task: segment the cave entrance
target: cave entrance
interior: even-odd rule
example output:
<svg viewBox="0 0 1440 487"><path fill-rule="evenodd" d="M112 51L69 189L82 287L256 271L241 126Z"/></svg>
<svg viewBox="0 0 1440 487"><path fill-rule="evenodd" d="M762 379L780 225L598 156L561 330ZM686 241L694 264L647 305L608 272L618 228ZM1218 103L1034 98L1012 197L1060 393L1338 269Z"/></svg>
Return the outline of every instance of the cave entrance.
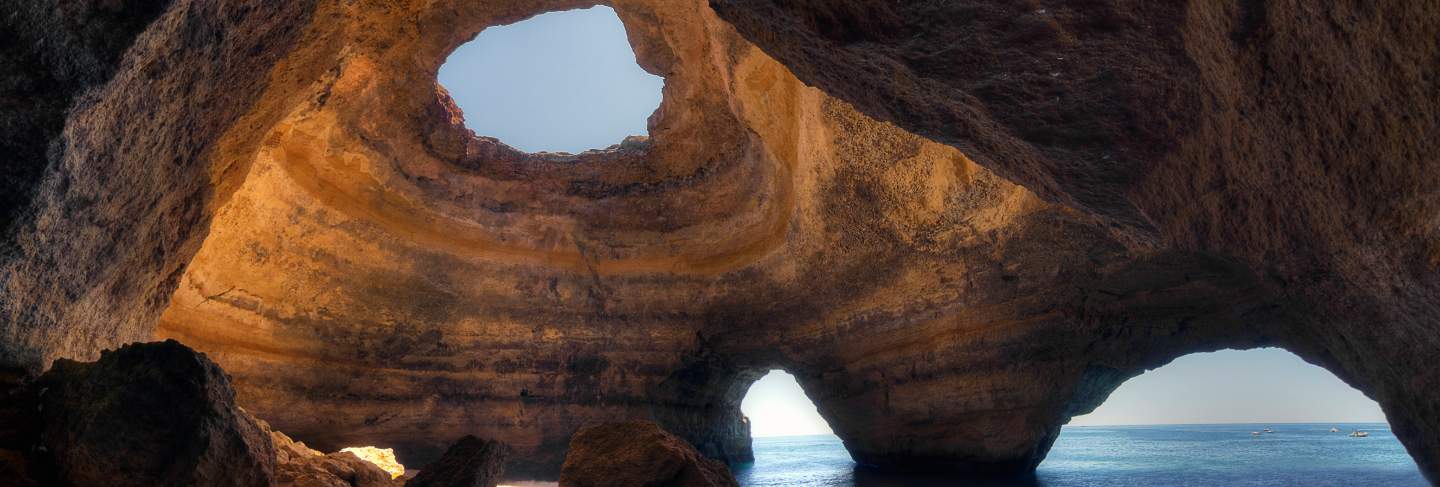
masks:
<svg viewBox="0 0 1440 487"><path fill-rule="evenodd" d="M484 29L474 40L457 48L440 68L438 78L465 115L466 125L480 135L495 137L514 148L530 152L581 152L588 149L602 149L619 143L628 136L648 134L647 120L660 103L663 79L641 70L617 13L607 5L586 9L547 13L517 23Z"/></svg>
<svg viewBox="0 0 1440 487"><path fill-rule="evenodd" d="M793 485L802 478L808 483L819 482L828 478L842 479L853 470L854 464L848 452L793 376L785 371L776 369L769 372L751 385L741 403L741 411L749 419L755 460L753 464L737 466L735 470L737 480L742 485Z"/></svg>
<svg viewBox="0 0 1440 487"><path fill-rule="evenodd" d="M1045 482L1079 478L1097 484L1159 485L1189 479L1189 483L1219 485L1271 480L1278 486L1336 482L1360 485L1425 485L1419 469L1393 434L1379 405L1326 370L1280 348L1191 354L1123 383L1092 413L1076 417L1065 427L1036 475Z"/></svg>

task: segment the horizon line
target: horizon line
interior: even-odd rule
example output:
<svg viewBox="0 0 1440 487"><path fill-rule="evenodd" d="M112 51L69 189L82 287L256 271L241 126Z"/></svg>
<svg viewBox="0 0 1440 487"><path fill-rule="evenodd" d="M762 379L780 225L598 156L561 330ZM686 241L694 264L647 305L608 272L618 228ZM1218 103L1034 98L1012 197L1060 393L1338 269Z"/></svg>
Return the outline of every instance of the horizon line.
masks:
<svg viewBox="0 0 1440 487"><path fill-rule="evenodd" d="M1121 424L1061 425L1062 427L1073 427L1077 428L1094 427L1139 426L1216 426L1239 425L1301 425L1312 424L1317 425L1372 424L1383 424L1389 426L1388 421L1283 421L1267 422L1257 421L1255 422L1229 422L1207 423L1154 423L1132 424ZM771 438L817 436L838 436L833 431L826 433L794 434L776 435L752 435L752 438Z"/></svg>

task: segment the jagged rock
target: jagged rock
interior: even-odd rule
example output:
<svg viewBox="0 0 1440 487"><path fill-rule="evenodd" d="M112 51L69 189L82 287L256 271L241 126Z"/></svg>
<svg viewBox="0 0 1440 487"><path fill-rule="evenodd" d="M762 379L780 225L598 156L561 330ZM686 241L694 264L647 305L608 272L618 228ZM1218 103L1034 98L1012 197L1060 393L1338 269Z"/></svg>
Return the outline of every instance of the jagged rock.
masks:
<svg viewBox="0 0 1440 487"><path fill-rule="evenodd" d="M393 478L397 478L405 475L406 470L402 464L400 464L392 448L380 448L372 446L366 446L362 447L346 447L340 451L353 454L357 457L377 466L382 470L388 473Z"/></svg>
<svg viewBox="0 0 1440 487"><path fill-rule="evenodd" d="M276 472L277 486L284 487L399 487L404 485L403 481L396 479L376 465L349 452L338 452L323 454L317 456L303 457L291 457L289 462L277 462Z"/></svg>
<svg viewBox="0 0 1440 487"><path fill-rule="evenodd" d="M235 406L233 391L225 374L209 359L172 340L163 342L128 345L114 351L107 351L93 364L60 360L31 386L37 390L42 426L39 442L60 484L78 487L153 487L157 486L236 487L268 487L274 483L274 451L269 436L246 414Z"/></svg>
<svg viewBox="0 0 1440 487"><path fill-rule="evenodd" d="M504 474L504 468L508 455L508 450L503 444L492 440L483 440L471 435L467 435L454 443L438 460L427 465L414 477L405 483L405 487L495 487Z"/></svg>
<svg viewBox="0 0 1440 487"><path fill-rule="evenodd" d="M272 430L263 420L260 426L270 435L276 451L276 478L278 487L401 487L404 482L395 478L379 466L348 452L323 453L310 448L302 442L298 442L281 432Z"/></svg>
<svg viewBox="0 0 1440 487"><path fill-rule="evenodd" d="M702 456L686 441L667 432L651 421L629 421L604 424L583 428L576 433L570 444L562 470L559 483L563 487L625 487L642 486L665 487L732 487L739 486L725 464Z"/></svg>

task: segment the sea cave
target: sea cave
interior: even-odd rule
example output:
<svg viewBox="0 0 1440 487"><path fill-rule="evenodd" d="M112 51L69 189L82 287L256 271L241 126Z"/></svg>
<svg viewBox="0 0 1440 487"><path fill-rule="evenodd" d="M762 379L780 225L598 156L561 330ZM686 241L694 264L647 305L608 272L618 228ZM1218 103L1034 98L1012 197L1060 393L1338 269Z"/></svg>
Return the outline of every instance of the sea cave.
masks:
<svg viewBox="0 0 1440 487"><path fill-rule="evenodd" d="M497 486L732 486L757 464L755 431L741 406L753 384L777 370L794 383L855 470L845 483L887 486L887 474L1047 485L1041 466L1071 420L1095 412L1123 383L1188 355L1232 349L1282 349L1378 405L1397 455L1409 455L1419 483L1440 481L1440 86L1440 4L1399 0L953 1L791 0L0 0L0 388L0 484L23 486ZM555 46L562 55L525 57L557 39L508 29L597 15L608 43ZM573 146L532 135L574 132ZM520 70L526 67L579 69L568 76Z"/></svg>

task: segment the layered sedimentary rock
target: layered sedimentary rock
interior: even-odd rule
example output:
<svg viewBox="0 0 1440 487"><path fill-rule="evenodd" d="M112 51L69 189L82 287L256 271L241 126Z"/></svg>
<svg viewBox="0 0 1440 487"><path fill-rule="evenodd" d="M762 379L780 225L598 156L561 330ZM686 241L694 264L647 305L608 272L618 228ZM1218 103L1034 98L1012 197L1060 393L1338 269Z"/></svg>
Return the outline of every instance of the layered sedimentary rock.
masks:
<svg viewBox="0 0 1440 487"><path fill-rule="evenodd" d="M595 1L175 2L144 28L109 69L76 104L74 90L53 94L65 122L26 142L38 168L0 268L4 366L31 369L158 332L204 350L234 376L241 404L280 429L325 451L360 445L395 447L403 464L427 464L464 433L501 440L515 452L509 472L554 477L571 435L585 424L650 418L714 458L747 459L749 430L737 407L748 385L772 367L792 371L858 461L880 467L1020 472L1038 464L1068 417L1093 409L1123 380L1189 352L1277 344L1327 368L1381 402L1401 439L1428 472L1440 468L1440 415L1430 363L1440 356L1440 195L1437 182L1437 11L1422 2L945 2L614 0L642 68L666 78L664 101L651 120L649 137L578 155L525 154L469 130L434 76L447 53L482 29ZM41 6L39 18L61 19L65 12ZM60 43L61 53L101 49Z"/></svg>
<svg viewBox="0 0 1440 487"><path fill-rule="evenodd" d="M1382 1L995 2L987 1L917 2L712 0L718 13L807 81L881 119L958 148L984 166L1055 201L1084 212L1139 252L1176 248L1230 259L1258 277L1287 319L1277 324L1246 322L1254 331L1329 369L1380 402L1397 434L1433 479L1440 466L1440 398L1429 392L1440 385L1440 374L1426 365L1440 356L1440 176L1435 156L1440 140L1440 6L1428 2Z"/></svg>

